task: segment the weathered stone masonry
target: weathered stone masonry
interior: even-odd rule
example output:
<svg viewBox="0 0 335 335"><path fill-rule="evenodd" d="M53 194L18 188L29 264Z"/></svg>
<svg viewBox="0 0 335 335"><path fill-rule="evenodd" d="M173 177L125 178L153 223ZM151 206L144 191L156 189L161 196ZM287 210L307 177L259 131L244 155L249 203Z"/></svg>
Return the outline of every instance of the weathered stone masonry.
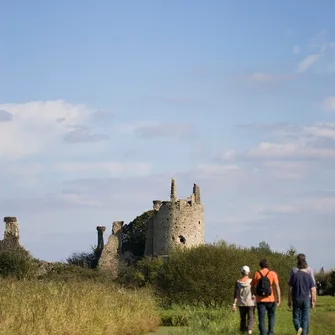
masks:
<svg viewBox="0 0 335 335"><path fill-rule="evenodd" d="M107 269L112 271L114 279L118 274L119 264L122 248L122 228L124 221L115 221L112 225L112 233L109 237L108 241L103 247L100 259L98 264L100 269ZM98 245L103 244L103 237L104 227L97 227L98 233Z"/></svg>
<svg viewBox="0 0 335 335"><path fill-rule="evenodd" d="M177 200L176 182L173 178L171 181L171 188L170 201L153 200L154 215L152 221L149 222L146 239L145 255L158 256L164 256L169 254L170 250L176 247L183 247L187 248L199 245L204 243L204 207L201 203L200 198L200 190L198 185L194 184L191 196L186 199L181 199Z"/></svg>
<svg viewBox="0 0 335 335"><path fill-rule="evenodd" d="M12 217L6 216L8 217L4 217L5 226L4 239L5 240L9 240L9 239L18 243L19 243L19 225L16 217Z"/></svg>

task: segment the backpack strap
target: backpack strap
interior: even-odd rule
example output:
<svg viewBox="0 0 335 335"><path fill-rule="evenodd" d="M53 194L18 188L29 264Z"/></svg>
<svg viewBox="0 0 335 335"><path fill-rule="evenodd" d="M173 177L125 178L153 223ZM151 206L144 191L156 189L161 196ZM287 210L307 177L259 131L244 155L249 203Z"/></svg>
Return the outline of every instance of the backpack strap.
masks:
<svg viewBox="0 0 335 335"><path fill-rule="evenodd" d="M260 272L262 271L256 271L262 276L260 277L264 277L262 273Z"/></svg>
<svg viewBox="0 0 335 335"><path fill-rule="evenodd" d="M265 276L266 278L268 275L271 271L270 269Z"/></svg>

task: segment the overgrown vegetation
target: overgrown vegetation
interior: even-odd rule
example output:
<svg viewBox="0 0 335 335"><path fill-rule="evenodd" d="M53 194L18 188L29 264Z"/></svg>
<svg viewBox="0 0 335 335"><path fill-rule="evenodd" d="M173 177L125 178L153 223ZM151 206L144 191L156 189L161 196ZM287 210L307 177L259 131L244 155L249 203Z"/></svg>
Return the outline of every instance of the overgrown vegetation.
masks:
<svg viewBox="0 0 335 335"><path fill-rule="evenodd" d="M206 245L182 251L178 250L172 253L165 261L159 274L158 285L158 290L162 293L169 303L212 306L220 306L231 302L232 292L236 281L240 274L240 268L244 265L250 266L253 272L259 269L259 260L263 258L267 258L271 268L277 272L281 284L282 294L286 297L290 269L295 265L295 258L291 255L287 253L280 253L269 250L244 248L234 245L228 245L225 243L216 243L218 244Z"/></svg>
<svg viewBox="0 0 335 335"><path fill-rule="evenodd" d="M259 260L267 257L271 268L277 272L281 285L283 297L287 295L287 284L290 270L296 263L294 250L290 250L285 253L275 252L261 242L259 247L247 248L227 244L225 241L217 243L184 250L174 250L169 257L163 260L159 258L144 258L134 267L123 268L118 281L124 284L141 287L147 285L153 286L162 303L166 305L177 304L199 306L222 306L231 302L232 292L235 282L240 275L240 268L244 265L249 265L253 272L259 269Z"/></svg>
<svg viewBox="0 0 335 335"><path fill-rule="evenodd" d="M101 255L102 250L101 250L96 247L92 247L90 252L75 253L70 256L66 260L69 265L73 265L78 266L84 268L93 269L97 268L99 259Z"/></svg>
<svg viewBox="0 0 335 335"><path fill-rule="evenodd" d="M38 269L38 261L32 258L28 251L21 246L14 240L8 239L0 241L0 276L4 278L29 279L35 277L37 273Z"/></svg>
<svg viewBox="0 0 335 335"><path fill-rule="evenodd" d="M274 252L264 240L257 247L245 248L222 241L185 250L178 249L172 252L168 258L138 257L136 264L131 266L122 264L118 279L114 284L108 271L101 271L96 268L98 258L95 247L91 252L75 254L68 258L67 263L55 263L41 262L31 257L28 252L18 245L7 245L0 243L0 278L1 284L0 334L103 334L139 334L156 328L160 321L167 326L187 326L183 328L183 334L234 334L238 326L238 314L232 314L230 307L235 280L240 276L240 268L244 265L249 265L254 273L259 267L259 260L267 257L271 268L278 273L282 291L282 297L286 297L287 283L290 270L296 263L296 250L292 247L286 252ZM328 295L335 291L335 271L316 273L316 279L321 281ZM292 333L290 322L286 321L277 328L282 335ZM284 306L278 310L278 318L288 318L290 314ZM143 231L139 228L137 233L130 233L128 243L132 244ZM151 218L149 214L136 221L142 223ZM160 317L156 313L160 305ZM23 282L16 279L30 279Z"/></svg>
<svg viewBox="0 0 335 335"><path fill-rule="evenodd" d="M133 221L128 224L123 226L122 231L123 239L122 248L123 252L129 251L136 257L143 257L145 249L145 243L146 233L149 222L152 218L154 210L149 210L136 217Z"/></svg>
<svg viewBox="0 0 335 335"><path fill-rule="evenodd" d="M24 281L13 281L8 280L1 280L0 291L1 306L0 313L0 334L9 335L42 335L46 334L55 335L63 334L80 335L108 334L113 335L126 335L141 334L154 330L158 327L160 320L153 297L148 291L132 291L121 289L113 284L86 282L77 283L73 282L64 283L58 282Z"/></svg>

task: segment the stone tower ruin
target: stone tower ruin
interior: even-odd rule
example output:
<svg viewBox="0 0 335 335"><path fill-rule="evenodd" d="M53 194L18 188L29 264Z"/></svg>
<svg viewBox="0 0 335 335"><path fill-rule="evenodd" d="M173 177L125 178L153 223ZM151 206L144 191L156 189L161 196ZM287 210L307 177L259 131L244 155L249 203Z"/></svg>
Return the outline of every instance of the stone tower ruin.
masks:
<svg viewBox="0 0 335 335"><path fill-rule="evenodd" d="M5 227L4 237L4 241L10 241L19 244L19 225L16 217L12 217L6 216L8 217L4 217Z"/></svg>
<svg viewBox="0 0 335 335"><path fill-rule="evenodd" d="M104 226L97 226L98 236L98 248L100 248L101 254L98 264L99 268L105 270L112 270L112 276L115 280L118 274L119 264L122 248L122 227L125 221L114 221L112 225L112 233L109 238L107 242L104 246L103 234L105 230Z"/></svg>
<svg viewBox="0 0 335 335"><path fill-rule="evenodd" d="M152 220L149 221L146 237L145 256L164 256L168 255L170 250L175 247L180 247L187 248L199 245L204 243L204 207L200 199L200 190L198 185L194 184L191 196L186 199L177 199L176 181L172 178L171 185L170 201L153 200L153 206L154 212Z"/></svg>

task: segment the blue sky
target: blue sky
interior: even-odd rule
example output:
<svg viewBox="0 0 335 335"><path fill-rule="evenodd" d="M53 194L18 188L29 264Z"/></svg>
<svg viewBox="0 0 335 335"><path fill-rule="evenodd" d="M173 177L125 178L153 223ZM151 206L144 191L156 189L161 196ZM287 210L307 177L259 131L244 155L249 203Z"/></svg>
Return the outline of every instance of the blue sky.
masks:
<svg viewBox="0 0 335 335"><path fill-rule="evenodd" d="M176 178L178 195L185 199L191 192L194 181L200 185L205 211L205 238L209 242L221 239L247 246L256 245L264 239L276 250L286 250L292 245L306 254L314 269L333 267L334 244L335 196L335 27L333 16L335 5L332 1L307 2L289 1L90 1L13 1L1 1L0 27L0 180L3 190L0 195L0 214L18 216L22 242L35 256L48 260L63 260L73 252L85 251L96 243L96 225L106 225L110 234L112 221L119 220L127 222L151 207L153 199L168 199L171 176Z"/></svg>

